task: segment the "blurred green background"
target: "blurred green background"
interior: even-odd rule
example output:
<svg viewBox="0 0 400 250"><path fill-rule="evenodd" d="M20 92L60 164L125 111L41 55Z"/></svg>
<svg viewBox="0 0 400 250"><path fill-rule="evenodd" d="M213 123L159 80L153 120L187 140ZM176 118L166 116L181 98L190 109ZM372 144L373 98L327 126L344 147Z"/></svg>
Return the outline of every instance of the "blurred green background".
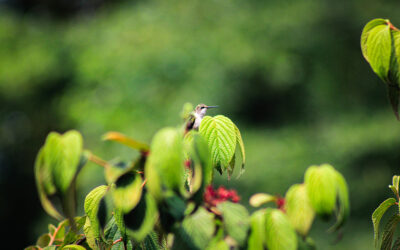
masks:
<svg viewBox="0 0 400 250"><path fill-rule="evenodd" d="M217 185L236 188L246 205L251 194L261 192L284 195L291 184L302 182L305 169L312 164L330 163L343 173L349 184L351 199L351 216L337 242L338 235L325 232L332 223L316 222L311 233L319 249L373 249L373 231L370 216L379 203L391 194L388 188L392 175L400 172L400 126L391 111L383 84L373 73L361 55L359 40L363 26L370 20L378 17L387 18L400 27L399 2L368 0L279 0L259 1L219 0L185 1L27 0L1 0L0 5L0 214L2 237L19 237L12 245L16 250L35 242L39 235L47 230L47 223L52 221L41 208L34 183L33 166L35 156L50 130L62 132L72 128L81 131L85 139L85 147L107 160L131 160L138 154L120 145L101 141L101 135L110 130L119 131L139 140L150 142L152 135L161 127L181 124L179 113L185 102L219 105L220 109L209 111L210 115L223 114L231 118L241 130L247 153L246 173L239 179L226 180L226 176L217 179ZM79 177L80 207L86 192L104 182L102 169L89 163Z"/></svg>

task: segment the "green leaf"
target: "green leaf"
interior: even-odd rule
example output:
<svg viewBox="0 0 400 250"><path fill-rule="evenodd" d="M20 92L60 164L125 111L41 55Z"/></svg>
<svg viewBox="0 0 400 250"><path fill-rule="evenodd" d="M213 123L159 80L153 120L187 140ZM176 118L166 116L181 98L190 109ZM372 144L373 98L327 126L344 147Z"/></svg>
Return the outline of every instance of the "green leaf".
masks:
<svg viewBox="0 0 400 250"><path fill-rule="evenodd" d="M260 206L269 202L275 202L277 198L278 197L269 194L263 193L258 193L253 195L252 195L249 201L250 205L254 207L260 207Z"/></svg>
<svg viewBox="0 0 400 250"><path fill-rule="evenodd" d="M50 242L51 238L49 234L47 233L42 235L38 238L38 239L36 243L36 245L43 248L44 247L48 246Z"/></svg>
<svg viewBox="0 0 400 250"><path fill-rule="evenodd" d="M51 174L49 166L45 163L44 158L44 152L43 147L39 152L36 159L35 166L35 178L40 200L42 205L44 209L49 215L58 220L62 220L63 217L50 200L50 196L55 193L55 186L54 186L51 178Z"/></svg>
<svg viewBox="0 0 400 250"><path fill-rule="evenodd" d="M79 165L81 158L83 143L82 137L80 133L76 131L72 130L65 133L66 134L61 135L55 132L51 132L46 140L44 148L44 155L46 163L50 166L52 174L52 178L57 189L62 193L66 193L78 170Z"/></svg>
<svg viewBox="0 0 400 250"><path fill-rule="evenodd" d="M127 238L125 234L126 233L121 232L115 220L115 217L112 217L108 223L104 231L104 236L107 242L112 243L122 238L122 241L120 241L112 245L111 250L124 250L133 249L132 243Z"/></svg>
<svg viewBox="0 0 400 250"><path fill-rule="evenodd" d="M174 245L173 243L172 249L205 249L211 240L215 230L214 220L214 216L205 209L200 207L194 214L185 218L183 222L181 227L178 228L175 234Z"/></svg>
<svg viewBox="0 0 400 250"><path fill-rule="evenodd" d="M374 234L375 246L379 245L378 244L379 236L379 225L382 217L387 210L387 209L393 205L395 205L396 201L394 198L389 198L387 199L379 205L379 207L373 212L372 217L373 224L374 228Z"/></svg>
<svg viewBox="0 0 400 250"><path fill-rule="evenodd" d="M340 201L336 204L339 206L336 208L337 220L335 224L328 230L332 231L335 231L341 227L347 219L349 217L350 209L349 193L346 181L342 175L337 171L335 171L336 173L336 181L337 185L338 201Z"/></svg>
<svg viewBox="0 0 400 250"><path fill-rule="evenodd" d="M148 193L144 192L140 201L136 207L128 213L123 215L120 211L115 213L116 220L123 233L125 228L127 235L131 237L136 241L139 242L143 241L146 237L153 229L156 222L158 218L157 204L153 197Z"/></svg>
<svg viewBox="0 0 400 250"><path fill-rule="evenodd" d="M391 55L392 51L391 44L392 46L390 27L386 25L379 25L373 28L369 33L366 46L366 52L370 65L373 70L384 82L388 83L388 74L391 61Z"/></svg>
<svg viewBox="0 0 400 250"><path fill-rule="evenodd" d="M75 242L79 239L81 238L81 236L79 232L83 227L86 221L86 216L82 216L80 217L75 217L74 220L76 228L76 230L74 230L70 227L66 234L64 233L63 235L65 235L63 243L63 245L66 245L71 244ZM61 231L63 227L65 232L65 227L68 226L70 221L69 220L65 220L59 224L60 229ZM60 228L60 224L62 224L61 226Z"/></svg>
<svg viewBox="0 0 400 250"><path fill-rule="evenodd" d="M390 68L389 77L391 84L397 87L400 87L400 31L396 30L391 30L392 40L392 45L393 51L392 49L391 63Z"/></svg>
<svg viewBox="0 0 400 250"><path fill-rule="evenodd" d="M196 201L197 205L203 202L203 194L206 186L210 184L212 180L212 174L213 168L210 159L210 155L208 147L206 142L204 138L198 133L194 133L192 137L193 137L189 145L189 151L190 159L192 160L193 164L194 173L192 181L192 189L191 191L193 194L192 200Z"/></svg>
<svg viewBox="0 0 400 250"><path fill-rule="evenodd" d="M399 184L400 176L395 176L397 175L393 176L392 181L392 185L389 185L389 188L391 188L396 197L399 196Z"/></svg>
<svg viewBox="0 0 400 250"><path fill-rule="evenodd" d="M90 232L90 237L94 236L95 242L101 241L100 240L102 236L101 223L102 222L98 219L102 217L102 215L99 216L99 210L101 213L100 205L103 198L106 194L108 190L108 186L102 185L100 186L99 186L94 189L86 196L84 204L84 209L88 219L89 219L88 228Z"/></svg>
<svg viewBox="0 0 400 250"><path fill-rule="evenodd" d="M239 204L230 202L223 202L217 205L217 209L221 212L223 218L223 222L224 228L230 237L231 236L241 247L245 243L249 227L250 220L249 215L247 209L243 206Z"/></svg>
<svg viewBox="0 0 400 250"><path fill-rule="evenodd" d="M206 116L202 119L199 130L200 134L205 138L208 144L209 149L210 149L213 166L217 168L222 167L226 169L231 161L235 153L237 138L237 134L234 123L228 118L221 115L219 115L214 117Z"/></svg>
<svg viewBox="0 0 400 250"><path fill-rule="evenodd" d="M153 231L149 233L144 240L137 245L135 246L135 250L156 250L163 249L167 250L165 239L164 241L163 239L160 245L160 241L157 235L154 231Z"/></svg>
<svg viewBox="0 0 400 250"><path fill-rule="evenodd" d="M123 213L127 213L133 209L137 205L140 200L142 192L142 183L143 181L140 175L131 171L121 176L117 179L115 187L113 187L111 192L113 200L114 205L119 209L121 209Z"/></svg>
<svg viewBox="0 0 400 250"><path fill-rule="evenodd" d="M239 173L238 178L244 173L245 169L244 170L246 160L246 156L245 151L244 144L240 131L235 124L236 137L238 145L239 145L242 159L242 163L240 172Z"/></svg>
<svg viewBox="0 0 400 250"><path fill-rule="evenodd" d="M380 25L385 25L387 24L387 20L381 19L374 19L366 24L362 32L361 39L361 46L363 55L367 61L369 61L367 51L367 43L369 35L372 29Z"/></svg>
<svg viewBox="0 0 400 250"><path fill-rule="evenodd" d="M283 249L288 250L293 250L297 249L297 237L295 231L292 226L288 219L284 213L278 209L267 208L265 211L265 241L266 245L269 250L279 250Z"/></svg>
<svg viewBox="0 0 400 250"><path fill-rule="evenodd" d="M263 210L258 210L251 215L250 220L250 234L248 238L247 249L250 250L257 250L264 249L264 245L265 229L265 211Z"/></svg>
<svg viewBox="0 0 400 250"><path fill-rule="evenodd" d="M390 250L392 245L393 237L395 231L398 223L400 222L400 215L396 214L389 219L389 220L385 226L382 239L381 250Z"/></svg>
<svg viewBox="0 0 400 250"><path fill-rule="evenodd" d="M300 233L303 237L307 235L310 228L312 224L315 214L310 202L308 196L306 188L304 184L295 184L290 187L286 194L285 199L285 208L286 214L289 220L298 233Z"/></svg>
<svg viewBox="0 0 400 250"><path fill-rule="evenodd" d="M63 247L62 250L86 250L83 246L77 245L67 245Z"/></svg>
<svg viewBox="0 0 400 250"><path fill-rule="evenodd" d="M170 190L183 193L185 192L184 183L184 174L185 172L183 162L183 139L181 134L179 134L177 130L173 128L164 128L155 135L152 141L150 152L151 152L146 162L145 169L145 175L147 179L147 186L150 193L158 200L162 199L164 192L168 192Z"/></svg>
<svg viewBox="0 0 400 250"><path fill-rule="evenodd" d="M312 206L317 213L325 218L329 218L335 208L336 203L337 191L337 176L336 172L333 167L327 164L324 164L320 166L312 166L308 168L305 174L305 183L307 192Z"/></svg>
<svg viewBox="0 0 400 250"><path fill-rule="evenodd" d="M149 146L146 144L132 139L118 132L108 132L101 138L104 140L108 140L117 142L132 148L138 150L142 152L148 152L149 150Z"/></svg>

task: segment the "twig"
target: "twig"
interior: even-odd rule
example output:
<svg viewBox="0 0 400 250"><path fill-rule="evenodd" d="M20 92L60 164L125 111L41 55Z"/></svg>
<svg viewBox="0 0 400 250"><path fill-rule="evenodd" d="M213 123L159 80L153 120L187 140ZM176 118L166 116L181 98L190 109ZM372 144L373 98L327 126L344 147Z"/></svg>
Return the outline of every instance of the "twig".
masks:
<svg viewBox="0 0 400 250"><path fill-rule="evenodd" d="M91 161L96 164L105 168L108 168L112 166L109 163L97 156L92 153L91 153L89 157L89 161Z"/></svg>

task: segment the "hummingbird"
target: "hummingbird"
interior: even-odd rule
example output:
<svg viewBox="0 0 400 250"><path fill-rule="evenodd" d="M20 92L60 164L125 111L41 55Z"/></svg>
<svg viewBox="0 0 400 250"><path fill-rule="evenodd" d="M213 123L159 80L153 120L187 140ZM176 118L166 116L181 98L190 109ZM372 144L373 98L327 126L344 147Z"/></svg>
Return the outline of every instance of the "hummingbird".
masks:
<svg viewBox="0 0 400 250"><path fill-rule="evenodd" d="M189 131L193 129L196 130L198 130L201 122L205 115L208 109L212 108L216 108L219 106L208 106L204 104L200 104L198 105L197 105L194 111L190 116L186 125L185 135L188 131Z"/></svg>

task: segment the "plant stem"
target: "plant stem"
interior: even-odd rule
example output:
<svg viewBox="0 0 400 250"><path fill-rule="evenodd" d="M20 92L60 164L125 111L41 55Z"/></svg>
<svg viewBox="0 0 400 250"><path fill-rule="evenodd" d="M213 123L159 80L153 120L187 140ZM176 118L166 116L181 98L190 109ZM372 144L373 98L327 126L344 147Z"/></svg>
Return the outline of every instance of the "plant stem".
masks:
<svg viewBox="0 0 400 250"><path fill-rule="evenodd" d="M112 166L109 163L97 156L92 153L91 153L88 160L91 161L96 164L105 168L108 168Z"/></svg>

